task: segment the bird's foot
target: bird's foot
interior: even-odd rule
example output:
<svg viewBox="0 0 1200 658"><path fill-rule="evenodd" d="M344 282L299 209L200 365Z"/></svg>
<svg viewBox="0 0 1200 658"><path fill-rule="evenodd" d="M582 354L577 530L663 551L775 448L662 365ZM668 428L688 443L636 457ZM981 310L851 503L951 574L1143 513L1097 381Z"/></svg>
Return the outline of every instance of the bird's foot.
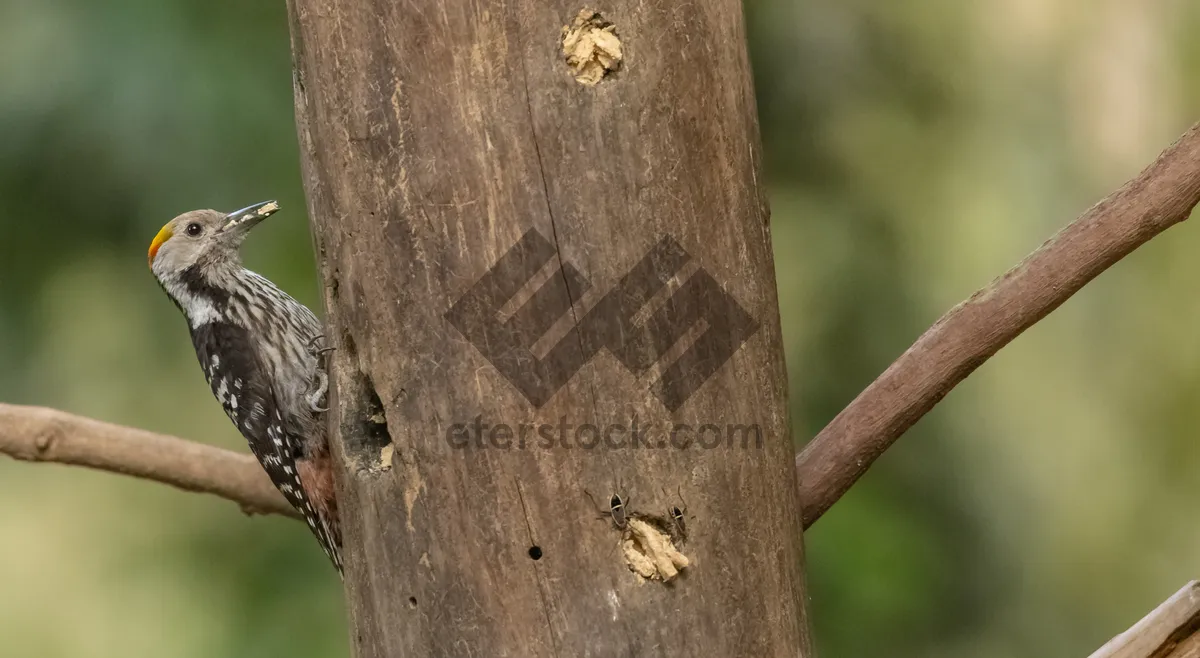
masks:
<svg viewBox="0 0 1200 658"><path fill-rule="evenodd" d="M323 343L325 336L323 335L316 335L311 338L307 344L307 350L312 356L319 357L335 350L337 348L330 346L318 347L318 343Z"/></svg>
<svg viewBox="0 0 1200 658"><path fill-rule="evenodd" d="M328 390L328 375L322 370L318 370L314 376L311 389L306 397L310 408L313 412L322 413L328 411L328 407L321 406L321 402Z"/></svg>

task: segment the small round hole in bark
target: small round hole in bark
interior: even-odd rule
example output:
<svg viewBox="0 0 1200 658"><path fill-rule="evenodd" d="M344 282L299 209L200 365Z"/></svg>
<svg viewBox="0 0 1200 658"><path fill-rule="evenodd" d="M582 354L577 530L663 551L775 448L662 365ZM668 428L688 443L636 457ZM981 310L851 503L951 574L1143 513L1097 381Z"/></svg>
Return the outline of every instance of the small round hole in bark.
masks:
<svg viewBox="0 0 1200 658"><path fill-rule="evenodd" d="M416 608L418 604L416 597L409 597L408 602L410 608Z"/></svg>
<svg viewBox="0 0 1200 658"><path fill-rule="evenodd" d="M530 558L536 561L541 559L543 553L540 547L535 545L531 547L528 552Z"/></svg>
<svg viewBox="0 0 1200 658"><path fill-rule="evenodd" d="M616 33L614 24L608 21L598 12L593 9L585 7L577 15L572 23L563 27L561 43L563 56L577 82L587 86L594 86L610 73L618 69L623 58L621 41Z"/></svg>

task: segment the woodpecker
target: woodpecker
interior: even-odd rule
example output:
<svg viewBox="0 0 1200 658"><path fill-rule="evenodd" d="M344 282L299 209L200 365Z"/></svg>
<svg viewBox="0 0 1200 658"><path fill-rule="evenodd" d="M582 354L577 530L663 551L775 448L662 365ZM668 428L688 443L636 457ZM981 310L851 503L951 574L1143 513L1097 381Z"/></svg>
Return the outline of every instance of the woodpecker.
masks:
<svg viewBox="0 0 1200 658"><path fill-rule="evenodd" d="M341 571L341 540L322 402L329 387L324 358L322 324L312 312L265 278L241 266L240 247L251 228L279 209L277 201L266 201L227 214L212 210L195 210L175 217L154 236L148 251L149 267L160 285L185 316L200 365L213 393L277 488L302 515L340 575Z"/></svg>

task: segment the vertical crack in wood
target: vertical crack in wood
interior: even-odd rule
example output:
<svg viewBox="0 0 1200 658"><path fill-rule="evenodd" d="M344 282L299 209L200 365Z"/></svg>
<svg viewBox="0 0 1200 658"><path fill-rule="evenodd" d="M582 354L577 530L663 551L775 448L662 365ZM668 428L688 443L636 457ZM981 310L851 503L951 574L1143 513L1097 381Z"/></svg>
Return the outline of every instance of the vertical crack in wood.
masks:
<svg viewBox="0 0 1200 658"><path fill-rule="evenodd" d="M532 140L547 211L551 226L551 231L559 267L559 273L563 280L570 308L573 325L571 331L576 335L577 343L581 353L585 352L576 303L577 301L571 287L567 275L559 241L557 223L553 211L549 187L539 141L529 88L527 62L522 55L522 72L525 95L525 101ZM597 401L593 383L589 378L588 387L592 409L596 409Z"/></svg>
<svg viewBox="0 0 1200 658"><path fill-rule="evenodd" d="M546 628L549 635L551 648L556 658L560 655L557 643L557 636L554 630L551 618L544 580L541 571L535 563L533 566L538 594L546 624ZM532 528L532 524L520 482L514 478L514 482L520 503L527 532L528 541L531 546L537 545Z"/></svg>

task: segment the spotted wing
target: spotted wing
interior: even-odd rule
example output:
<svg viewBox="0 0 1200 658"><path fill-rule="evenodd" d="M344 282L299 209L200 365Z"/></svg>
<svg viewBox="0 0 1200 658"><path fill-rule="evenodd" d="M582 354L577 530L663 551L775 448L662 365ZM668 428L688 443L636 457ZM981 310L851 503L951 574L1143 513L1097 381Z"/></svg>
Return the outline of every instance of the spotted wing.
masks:
<svg viewBox="0 0 1200 658"><path fill-rule="evenodd" d="M337 568L341 569L336 533L320 517L307 497L301 481L297 461L303 454L304 439L295 431L296 423L285 422L285 415L271 383L271 376L253 348L252 338L245 328L232 323L212 322L196 327L191 334L200 364L213 393L230 419L247 441L250 448L274 484L292 506L300 512Z"/></svg>

